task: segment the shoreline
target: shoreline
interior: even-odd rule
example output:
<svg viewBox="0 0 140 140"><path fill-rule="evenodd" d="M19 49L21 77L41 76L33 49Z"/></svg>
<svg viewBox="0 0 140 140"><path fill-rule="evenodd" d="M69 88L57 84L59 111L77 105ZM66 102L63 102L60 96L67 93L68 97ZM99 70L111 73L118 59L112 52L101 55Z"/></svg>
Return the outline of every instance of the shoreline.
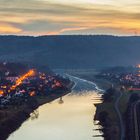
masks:
<svg viewBox="0 0 140 140"><path fill-rule="evenodd" d="M114 140L118 140L119 138L119 128L117 124L117 118L115 116L116 112L114 110L114 101L109 102L105 102L103 98L104 97L101 97L103 102L102 103L94 104L96 108L96 110L95 115L93 119L96 121L99 121L98 125L102 126L101 127L100 131L102 132L101 135L102 135L104 139L110 139L114 138ZM83 75L82 74L80 75L81 74L77 75L80 78L82 78L89 81L90 82L94 83L95 88L100 92L99 93L101 92L99 91L102 91L102 95L104 95L104 91L105 92L110 88L112 87L112 83L109 81L105 79L98 78L94 75L87 74ZM100 90L97 89L102 89Z"/></svg>
<svg viewBox="0 0 140 140"><path fill-rule="evenodd" d="M117 112L119 112L117 108L117 104L119 104L119 99L122 97L118 98L118 96L116 99L117 92L115 87L115 92L113 96L112 94L112 98L111 101L106 101L103 96L102 99L103 102L98 104L95 104L96 108L96 112L95 115L94 120L98 120L99 121L99 125L102 127L101 131L103 134L104 139L112 139L116 140L120 139L121 135L122 137L120 130L120 122L119 122L120 120L119 115L121 115ZM107 93L103 94L103 95L107 94L109 89L104 91Z"/></svg>
<svg viewBox="0 0 140 140"><path fill-rule="evenodd" d="M27 120L30 116L31 113L39 107L40 107L40 106L55 100L70 93L73 88L76 84L77 83L71 83L71 86L70 84L71 89L67 91L64 91L60 93L50 94L50 96L48 97L35 97L35 99L37 102L38 103L34 105L36 106L32 106L30 107L26 105L22 108L19 108L19 111L15 112L13 112L13 113L9 118L4 121L0 122L0 140L6 140L12 133L18 129L19 129L23 122ZM104 86L102 85L105 85L99 82L100 81L96 82L95 78L95 76L93 82L90 78L89 81L87 78L83 77L78 77L79 79L83 78L85 79L81 79L87 81L94 85L96 90L100 91L99 92L103 91L102 92L106 90L102 90ZM96 108L96 114L97 112L97 107L95 104Z"/></svg>
<svg viewBox="0 0 140 140"><path fill-rule="evenodd" d="M8 109L4 111L4 115L6 115L6 119L4 119L0 120L0 140L6 140L12 133L18 129L19 129L23 122L27 120L30 116L31 113L38 108L43 105L51 102L61 97L66 95L71 92L71 89L65 91L61 91L61 93L58 93L50 94L50 96L44 97L45 96L40 97L36 97L32 99L31 103L25 104L24 105L17 108L18 107ZM73 86L73 84L70 85Z"/></svg>
<svg viewBox="0 0 140 140"><path fill-rule="evenodd" d="M78 77L74 75L65 74L76 79L81 80L90 84L94 85L96 90L100 92L104 92L105 90L102 85L102 84L99 83L101 82L95 82L95 79L93 80L86 79L87 78L83 76L82 78L82 76L80 77L80 75L78 75L79 77ZM84 78L85 79L81 79L83 78ZM75 84L74 87L76 84L75 82Z"/></svg>

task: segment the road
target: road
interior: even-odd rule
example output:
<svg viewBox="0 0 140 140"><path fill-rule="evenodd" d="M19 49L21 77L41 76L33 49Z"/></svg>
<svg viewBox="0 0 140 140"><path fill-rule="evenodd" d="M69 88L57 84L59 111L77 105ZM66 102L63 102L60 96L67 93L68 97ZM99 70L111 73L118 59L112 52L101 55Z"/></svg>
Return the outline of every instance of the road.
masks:
<svg viewBox="0 0 140 140"><path fill-rule="evenodd" d="M140 101L137 101L133 106L133 116L134 120L133 118L134 122L134 130L135 140L140 140L140 134L139 136L140 132L140 118L139 120L140 116L139 108L140 106Z"/></svg>
<svg viewBox="0 0 140 140"><path fill-rule="evenodd" d="M119 91L116 91L119 93L117 94L118 96L114 105L115 107L115 109L117 113L119 120L120 124L119 122L120 126L120 140L124 140L125 136L125 132L124 129L125 131L124 126L123 120L119 107L119 103L123 93Z"/></svg>

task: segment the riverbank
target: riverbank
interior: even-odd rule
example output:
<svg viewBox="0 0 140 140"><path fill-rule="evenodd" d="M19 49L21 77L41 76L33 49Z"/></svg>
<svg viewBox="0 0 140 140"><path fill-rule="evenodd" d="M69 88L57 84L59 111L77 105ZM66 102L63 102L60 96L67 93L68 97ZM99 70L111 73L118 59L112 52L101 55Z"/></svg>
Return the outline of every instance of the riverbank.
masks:
<svg viewBox="0 0 140 140"><path fill-rule="evenodd" d="M121 139L122 135L122 124L123 126L122 119L122 115L119 108L120 101L121 95L123 93L119 92L116 88L111 88L107 90L106 90L103 95L102 98L103 102L99 104L95 104L96 108L96 114L94 120L98 120L100 125L102 126L102 128L101 130L103 134L105 140L117 140Z"/></svg>
<svg viewBox="0 0 140 140"><path fill-rule="evenodd" d="M42 105L50 102L67 94L70 92L73 85L73 83L72 82L69 86L69 89L61 91L58 92L60 93L52 93L48 96L37 96L33 97L27 102L20 106L10 106L6 109L2 110L0 110L0 140L6 140L10 134L19 128L23 122L29 118L31 113L35 110Z"/></svg>
<svg viewBox="0 0 140 140"><path fill-rule="evenodd" d="M107 96L104 99L104 97L105 93L107 95L108 93L108 88L109 90L112 86L112 84L114 85L115 89L119 86L107 80L102 78L100 78L96 76L99 72L95 71L88 73L90 72L84 72L80 73L79 71L71 74L78 77L85 79L92 82L96 85L98 89L100 89L104 90L102 98L102 103L95 104L96 108L96 113L94 119L95 120L99 121L99 126L100 124L101 128L100 130L103 134L104 139L107 140L111 139L118 140L120 137L120 131L119 120L118 115L115 109L115 103L118 96L118 92L115 91L111 96L109 101L106 101L105 99Z"/></svg>
<svg viewBox="0 0 140 140"><path fill-rule="evenodd" d="M67 73L73 76L74 76L87 80L92 82L95 83L95 84L99 89L106 90L112 86L112 83L105 79L101 78L97 78L97 76L100 72L101 71L93 70L75 70L77 71L72 70L68 70L64 72Z"/></svg>

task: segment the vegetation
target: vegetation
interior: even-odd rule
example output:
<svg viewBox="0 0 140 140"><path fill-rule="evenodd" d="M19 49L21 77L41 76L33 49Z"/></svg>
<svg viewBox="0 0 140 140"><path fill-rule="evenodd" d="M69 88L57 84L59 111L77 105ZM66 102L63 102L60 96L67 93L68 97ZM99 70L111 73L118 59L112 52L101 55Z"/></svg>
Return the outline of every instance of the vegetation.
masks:
<svg viewBox="0 0 140 140"><path fill-rule="evenodd" d="M114 88L108 88L110 89L106 90L102 97L103 99L103 103L98 104L96 105L97 107L96 113L95 120L99 120L101 125L103 128L102 130L104 134L105 139L108 140L113 140L111 139L118 140L119 138L119 133L118 120L114 105L115 101L116 91Z"/></svg>
<svg viewBox="0 0 140 140"><path fill-rule="evenodd" d="M78 68L76 69L83 68L99 68L109 66L120 65L124 66L125 65L133 65L139 63L140 55L139 56L140 48L139 46L140 42L140 37L126 37L106 36L100 35L96 36L88 35L76 35L78 36L70 35L65 36L41 36L37 37L27 36L0 36L0 60L6 60L22 62L32 62L33 64L37 64L48 65L54 68ZM44 59L46 62L44 64ZM125 55L130 54L132 55Z"/></svg>

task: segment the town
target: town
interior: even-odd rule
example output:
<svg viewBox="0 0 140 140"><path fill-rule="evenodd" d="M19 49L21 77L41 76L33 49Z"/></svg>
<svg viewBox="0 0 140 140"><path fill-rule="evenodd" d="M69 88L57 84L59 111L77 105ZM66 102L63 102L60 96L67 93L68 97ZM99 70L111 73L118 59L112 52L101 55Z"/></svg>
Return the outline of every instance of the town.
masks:
<svg viewBox="0 0 140 140"><path fill-rule="evenodd" d="M4 62L5 63L0 63L0 109L8 108L8 106L14 105L21 105L27 102L28 102L29 99L34 97L35 96L47 96L55 94L58 94L67 91L69 88L70 79L65 79L64 78L59 76L60 75L46 73L37 71L36 69L30 69L26 67L21 64L8 63Z"/></svg>
<svg viewBox="0 0 140 140"><path fill-rule="evenodd" d="M106 69L102 71L101 72L98 76L97 74L97 77L101 77L106 79L112 82L113 83L121 85L127 89L130 90L140 90L140 65L136 65L138 66L130 67L117 67Z"/></svg>

